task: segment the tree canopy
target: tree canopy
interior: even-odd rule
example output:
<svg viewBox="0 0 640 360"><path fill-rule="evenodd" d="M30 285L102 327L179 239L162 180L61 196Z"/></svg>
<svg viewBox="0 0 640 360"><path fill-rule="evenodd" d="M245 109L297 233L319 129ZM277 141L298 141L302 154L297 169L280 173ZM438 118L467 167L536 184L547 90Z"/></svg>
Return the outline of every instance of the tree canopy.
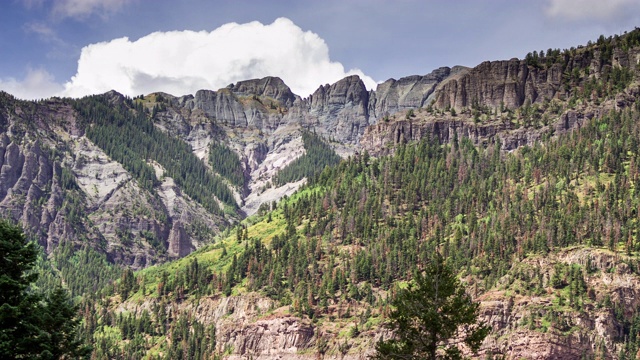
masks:
<svg viewBox="0 0 640 360"><path fill-rule="evenodd" d="M86 356L91 351L78 339L77 328L79 321L77 314L77 307L73 305L67 291L61 287L56 287L47 298L29 288L39 275L33 271L37 256L37 247L32 243L28 243L21 229L5 220L0 220L0 359L47 359L78 358Z"/></svg>
<svg viewBox="0 0 640 360"><path fill-rule="evenodd" d="M40 298L26 291L30 283L35 281L37 275L30 272L34 265L37 255L35 245L26 243L25 238L19 228L5 221L0 221L0 358L7 359L16 358L29 354L38 336L38 330L34 323L33 313Z"/></svg>
<svg viewBox="0 0 640 360"><path fill-rule="evenodd" d="M391 304L396 308L391 313L387 327L394 331L394 338L385 341L381 339L376 346L376 359L463 359L462 351L458 344L463 343L472 351L476 352L489 331L489 327L477 321L479 303L474 302L458 279L452 268L446 264L439 254L422 272L416 272L413 281L404 289L399 290Z"/></svg>

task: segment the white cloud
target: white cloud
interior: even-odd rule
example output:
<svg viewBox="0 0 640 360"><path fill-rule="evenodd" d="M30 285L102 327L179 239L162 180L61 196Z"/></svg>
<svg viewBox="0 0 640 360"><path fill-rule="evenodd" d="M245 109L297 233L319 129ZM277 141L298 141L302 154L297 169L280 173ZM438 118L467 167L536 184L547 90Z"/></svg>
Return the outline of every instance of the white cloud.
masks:
<svg viewBox="0 0 640 360"><path fill-rule="evenodd" d="M357 69L346 71L341 63L330 61L328 45L315 33L303 30L287 18L280 18L268 25L255 22L243 24L232 23L226 24L210 32L178 31L153 33L134 41L124 38L89 45L82 49L76 74L65 85L63 95L75 97L108 91L113 89L131 96L158 91L179 95L193 93L200 89L219 89L237 81L268 76L279 76L298 95L307 96L323 84L332 83L348 75L358 74L369 88L375 87L375 81Z"/></svg>
<svg viewBox="0 0 640 360"><path fill-rule="evenodd" d="M546 14L553 18L564 18L570 20L613 20L627 17L640 11L640 0L549 0L546 9Z"/></svg>
<svg viewBox="0 0 640 360"><path fill-rule="evenodd" d="M28 69L26 77L22 80L18 80L14 78L0 79L0 89L5 91L21 99L40 99L49 97L62 91L63 90L63 86L55 82L53 76L44 69Z"/></svg>
<svg viewBox="0 0 640 360"><path fill-rule="evenodd" d="M58 0L53 3L52 13L55 16L63 18L67 17L71 18L82 19L86 18L93 14L99 15L103 17L118 10L132 0Z"/></svg>

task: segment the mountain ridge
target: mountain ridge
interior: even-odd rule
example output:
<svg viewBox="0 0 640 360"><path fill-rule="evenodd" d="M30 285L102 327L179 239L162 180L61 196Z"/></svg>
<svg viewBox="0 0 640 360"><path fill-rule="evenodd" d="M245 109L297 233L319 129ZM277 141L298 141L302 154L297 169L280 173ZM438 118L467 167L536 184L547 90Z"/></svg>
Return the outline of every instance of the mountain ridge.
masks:
<svg viewBox="0 0 640 360"><path fill-rule="evenodd" d="M35 102L19 100L0 92L0 214L17 222L44 248L56 266L73 266L79 256L92 267L90 250L125 268L119 281L100 280L104 287L86 307L88 332L104 340L113 332L117 350L131 345L131 323L147 317L149 345L169 358L192 345L179 342L179 333L214 326L219 334L200 338L219 341L212 351L238 357L304 357L311 353L358 358L382 335L386 299L399 281L409 281L411 267L436 251L447 252L460 269L463 280L482 302L483 316L497 331L485 344L482 355L517 358L535 350L536 358L633 355L638 346L633 337L637 303L625 300L640 293L635 189L637 182L637 125L640 89L640 30L578 48L531 54L525 58L483 63L474 68L440 68L429 74L390 79L369 92L355 75L320 87L305 100L294 94L280 78L245 80L218 90L177 97L161 92L130 98L114 91L81 99L51 99ZM278 175L303 156L332 159L337 153L346 160L335 167L313 169L310 176L292 170L295 181L279 186ZM69 286L82 295L79 279L68 278Z"/></svg>
<svg viewBox="0 0 640 360"><path fill-rule="evenodd" d="M355 74L333 84L322 85L306 99L295 95L281 79L274 77L241 81L218 90L200 90L196 94L177 97L168 94L154 93L133 100L114 91L99 95L113 106L117 105L136 111L147 111L154 126L170 136L180 138L190 145L192 152L212 170L206 160L212 143L223 143L238 155L243 168L245 184L234 190L236 203L250 198L248 205L242 207L242 212L251 215L264 203L268 203L293 192L302 182L274 189L272 179L282 168L304 154L304 149L301 145L302 131L312 131L328 141L338 154L345 157L364 151L374 154L391 152L396 144L418 140L426 136L435 136L444 142L449 141L457 134L471 138L477 145L490 143L499 139L504 150L512 150L520 146L530 144L553 132L559 133L580 125L583 119L601 115L602 111L584 109L559 115L548 111L559 101L567 101L567 89L581 72L593 80L609 75L615 67L629 68L640 56L636 47L626 52L597 43L598 47L573 49L563 52L551 51L535 65L528 59L485 62L473 68L457 67L443 67L425 75L413 75L380 83L375 90L367 91L362 81ZM0 126L4 135L3 148L9 150L7 159L17 163L4 168L4 194L9 190L7 184L16 182L23 163L22 157L30 150L17 151L7 137L32 129L35 141L42 135L54 147L64 139L83 138L83 130L72 110L66 104L77 100L65 99L30 102L19 101L4 92L1 103L6 107L0 114ZM541 125L513 124L513 118L522 115L513 113L526 105L527 109L535 108L529 116ZM200 241L191 236L177 236L185 250L178 251L181 255L193 250ZM166 242L169 234L184 234L177 228L173 233L156 227L155 234ZM35 222L14 214L13 219L22 218L27 228L37 229ZM628 107L629 100L621 99L607 108ZM46 117L60 117L60 126L51 127ZM150 163L149 167L162 176L165 171ZM9 108L12 102L20 103L14 115ZM33 116L21 111L22 107L29 108ZM82 166L76 166L74 176L78 176ZM22 125L10 123L22 117ZM87 193L92 185L88 182L83 191ZM604 52L610 53L610 58L603 57ZM549 116L557 120L540 119ZM165 246L175 249L181 246Z"/></svg>
<svg viewBox="0 0 640 360"><path fill-rule="evenodd" d="M335 168L327 168L300 191L222 235L218 242L172 263L139 271L133 290L113 288L107 291L117 305L98 306L95 312L104 311L141 320L146 310L158 323L170 316L173 322L152 347L168 357L197 352L197 341L216 349L206 352L233 358L365 358L379 337L392 336L381 327L394 289L435 252L443 254L458 269L467 289L481 304L481 318L494 328L476 358L586 358L629 359L638 356L638 296L640 292L637 221L639 85L638 68L614 63L615 46L632 43L626 51L633 55L639 44L624 38L612 38L603 43L562 53L480 65L487 73L482 86L473 85L474 70L463 69L437 86L427 105L384 114L358 138L361 155L350 157ZM215 328L215 336L200 337L194 344L175 341L189 328L196 337L201 326ZM343 103L326 95L333 85L321 88L318 99L327 111ZM363 119L364 108L371 109L371 95L348 108ZM340 94L362 94L351 78L342 83ZM111 329L128 329L125 320L113 324ZM97 331L98 338L106 338L110 330ZM135 295L118 299L118 295L135 291ZM95 322L106 324L105 316ZM547 75L561 71L561 77Z"/></svg>

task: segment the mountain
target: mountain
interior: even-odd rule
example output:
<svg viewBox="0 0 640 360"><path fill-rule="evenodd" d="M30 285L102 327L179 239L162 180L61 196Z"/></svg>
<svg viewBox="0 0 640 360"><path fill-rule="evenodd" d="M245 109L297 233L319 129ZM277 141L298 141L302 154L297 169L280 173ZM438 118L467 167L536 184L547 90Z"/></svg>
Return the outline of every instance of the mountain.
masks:
<svg viewBox="0 0 640 360"><path fill-rule="evenodd" d="M427 75L388 81L381 85L379 93L367 91L358 76L348 77L334 84L322 86L305 100L295 95L280 79L272 77L239 82L217 91L202 90L191 96L176 97L168 94L156 93L131 99L114 92L78 100L52 99L36 102L20 101L3 92L0 113L2 136L0 201L2 214L19 222L50 253L61 243L90 244L106 254L111 262L138 268L185 255L211 240L221 229L257 211L261 204L269 203L292 193L303 183L306 176L288 176L293 181L284 183L274 180L279 171L308 152L302 137L305 132L313 132L343 156L353 155L359 148L358 141L368 125L376 122L376 115L423 105L438 83L449 75L450 69L444 68ZM194 170L207 181L215 201L198 198L200 191L186 177ZM177 148L182 163L174 170L162 147ZM125 130L122 124L132 124Z"/></svg>
<svg viewBox="0 0 640 360"><path fill-rule="evenodd" d="M20 101L5 93L0 96L0 214L19 222L50 256L50 261L76 295L84 294L85 335L95 345L95 358L206 358L214 354L237 358L365 357L379 337L391 336L379 327L389 310L388 297L437 251L446 255L481 306L482 318L494 328L479 357L532 358L631 358L637 356L639 269L638 254L638 169L640 29L576 48L532 53L522 60L486 62L472 68L441 68L427 75L388 80L369 92L355 75L322 87L307 98L297 96L277 77L243 81L215 91L205 90L181 98L159 92L130 99L115 92L79 99L52 99L35 102Z"/></svg>

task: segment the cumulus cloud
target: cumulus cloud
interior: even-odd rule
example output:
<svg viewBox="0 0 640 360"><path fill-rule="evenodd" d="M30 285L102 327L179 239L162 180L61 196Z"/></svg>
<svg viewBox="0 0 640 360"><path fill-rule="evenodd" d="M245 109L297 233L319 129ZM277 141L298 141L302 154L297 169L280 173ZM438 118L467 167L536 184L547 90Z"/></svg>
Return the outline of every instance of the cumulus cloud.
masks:
<svg viewBox="0 0 640 360"><path fill-rule="evenodd" d="M564 18L570 20L612 20L629 16L630 14L634 14L640 11L640 0L549 0L546 9L546 14L553 18Z"/></svg>
<svg viewBox="0 0 640 360"><path fill-rule="evenodd" d="M375 81L356 68L346 71L341 63L330 60L328 47L324 40L312 32L303 30L288 19L280 18L267 25L256 22L242 24L232 23L226 24L210 32L178 31L152 33L133 42L125 37L84 47L81 52L77 72L64 86L63 95L75 97L104 92L113 89L131 96L161 91L177 95L189 94L201 89L219 89L237 81L268 76L279 76L298 95L307 96L320 85L337 81L345 76L355 74L360 76L368 88L375 87Z"/></svg>
<svg viewBox="0 0 640 360"><path fill-rule="evenodd" d="M104 17L118 10L131 1L132 0L58 0L53 3L52 11L53 15L62 18L70 18L83 19L88 17L91 15L96 14Z"/></svg>
<svg viewBox="0 0 640 360"><path fill-rule="evenodd" d="M24 79L20 80L14 78L0 79L0 89L1 89L21 99L40 99L49 97L62 91L63 90L63 86L55 82L54 76L43 69L28 69L27 73Z"/></svg>

